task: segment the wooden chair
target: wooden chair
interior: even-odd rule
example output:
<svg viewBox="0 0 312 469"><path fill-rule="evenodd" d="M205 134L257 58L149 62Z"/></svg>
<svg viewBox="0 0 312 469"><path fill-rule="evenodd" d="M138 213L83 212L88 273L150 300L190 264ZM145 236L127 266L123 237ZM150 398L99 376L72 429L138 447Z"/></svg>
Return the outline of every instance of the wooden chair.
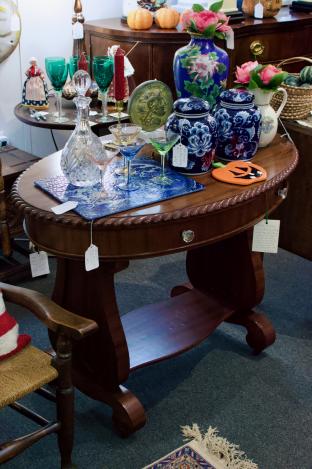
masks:
<svg viewBox="0 0 312 469"><path fill-rule="evenodd" d="M20 305L28 309L54 333L56 346L56 355L52 358L49 354L29 345L15 355L0 362L0 409L5 406L9 406L40 425L39 429L27 435L0 444L0 464L11 459L45 436L56 432L58 437L58 444L61 457L61 469L73 468L71 457L73 442L74 401L74 391L71 379L71 356L72 340L80 340L97 329L95 322L69 312L56 304L45 296L35 291L0 283L5 301ZM33 391L48 399L56 401L56 421L49 421L16 401ZM42 387L44 385L53 381L56 383L56 396L49 390Z"/></svg>
<svg viewBox="0 0 312 469"><path fill-rule="evenodd" d="M2 170L2 160L0 157L0 244L2 254L0 260L0 281L5 281L14 283L26 278L30 278L30 267L28 258L29 254L28 250L17 244L14 239L17 234L21 234L23 232L19 218L17 215L12 213L12 207L8 211L8 188L5 187L5 179ZM20 260L16 259L15 252L19 252ZM8 213L8 212L10 212L11 218Z"/></svg>

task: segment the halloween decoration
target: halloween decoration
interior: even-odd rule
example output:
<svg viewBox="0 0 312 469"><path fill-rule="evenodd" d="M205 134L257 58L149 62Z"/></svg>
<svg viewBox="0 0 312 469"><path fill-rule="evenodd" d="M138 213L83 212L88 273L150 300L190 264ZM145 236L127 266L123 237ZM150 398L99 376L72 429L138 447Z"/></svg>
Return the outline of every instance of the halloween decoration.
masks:
<svg viewBox="0 0 312 469"><path fill-rule="evenodd" d="M163 29L169 29L174 28L178 25L180 18L180 14L173 8L160 8L155 14L155 21L157 25L158 26Z"/></svg>
<svg viewBox="0 0 312 469"><path fill-rule="evenodd" d="M242 185L248 185L265 180L267 177L267 173L264 168L251 162L241 161L234 162L233 161L225 165L221 163L216 163L212 165L216 167L212 170L212 176L216 179L222 182L233 184Z"/></svg>
<svg viewBox="0 0 312 469"><path fill-rule="evenodd" d="M153 16L151 12L143 8L139 8L135 10L128 13L127 22L129 28L136 30L144 30L148 29L152 26L153 22Z"/></svg>

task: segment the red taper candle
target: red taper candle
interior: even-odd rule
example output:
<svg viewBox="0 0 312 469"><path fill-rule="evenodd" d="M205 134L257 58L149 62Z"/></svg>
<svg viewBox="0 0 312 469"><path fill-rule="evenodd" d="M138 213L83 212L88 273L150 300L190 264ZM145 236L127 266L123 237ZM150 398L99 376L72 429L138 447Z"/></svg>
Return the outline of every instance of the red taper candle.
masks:
<svg viewBox="0 0 312 469"><path fill-rule="evenodd" d="M79 70L83 70L87 72L88 72L88 64L86 58L85 53L82 53L79 60L78 64L78 68Z"/></svg>
<svg viewBox="0 0 312 469"><path fill-rule="evenodd" d="M116 101L121 101L124 99L125 95L125 86L124 63L124 51L119 47L116 52L114 56L114 97Z"/></svg>

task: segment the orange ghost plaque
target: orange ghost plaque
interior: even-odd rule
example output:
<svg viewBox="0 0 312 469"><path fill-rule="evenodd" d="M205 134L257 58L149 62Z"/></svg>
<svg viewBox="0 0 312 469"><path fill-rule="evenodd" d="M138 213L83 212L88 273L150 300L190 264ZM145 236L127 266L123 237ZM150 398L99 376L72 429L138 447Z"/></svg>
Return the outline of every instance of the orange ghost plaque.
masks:
<svg viewBox="0 0 312 469"><path fill-rule="evenodd" d="M264 168L251 162L241 161L231 162L221 167L216 167L212 172L212 176L219 181L228 183L233 184L244 185L248 185L262 181L267 178L267 173Z"/></svg>

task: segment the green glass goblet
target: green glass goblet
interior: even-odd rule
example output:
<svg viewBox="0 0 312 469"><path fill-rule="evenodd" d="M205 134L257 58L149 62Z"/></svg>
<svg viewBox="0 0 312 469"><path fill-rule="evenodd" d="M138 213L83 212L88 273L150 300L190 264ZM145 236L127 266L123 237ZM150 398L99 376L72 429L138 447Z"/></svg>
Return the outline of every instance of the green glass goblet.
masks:
<svg viewBox="0 0 312 469"><path fill-rule="evenodd" d="M164 131L160 131L151 136L149 140L152 145L155 149L160 154L161 158L161 174L151 179L153 183L161 185L171 185L173 182L172 178L171 178L165 174L165 162L166 156L173 146L177 143L180 138L180 136L176 134L172 133L167 135Z"/></svg>
<svg viewBox="0 0 312 469"><path fill-rule="evenodd" d="M108 90L113 78L114 72L114 65L113 58L108 56L94 56L92 66L93 73L93 77L97 84L101 93L102 97L102 117L98 120L101 122L108 122L114 120L108 116L107 101Z"/></svg>
<svg viewBox="0 0 312 469"><path fill-rule="evenodd" d="M60 123L67 122L69 119L63 116L62 115L62 91L67 79L68 73L68 66L64 57L47 57L45 60L45 66L47 74L53 87L55 91L57 102L57 113L54 121Z"/></svg>

